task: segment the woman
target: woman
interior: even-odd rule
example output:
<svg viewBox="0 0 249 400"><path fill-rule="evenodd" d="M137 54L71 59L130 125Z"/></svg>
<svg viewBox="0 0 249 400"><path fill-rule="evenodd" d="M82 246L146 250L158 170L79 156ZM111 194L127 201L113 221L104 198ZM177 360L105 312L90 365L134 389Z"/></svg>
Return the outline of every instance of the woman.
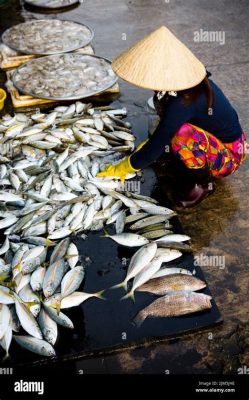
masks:
<svg viewBox="0 0 249 400"><path fill-rule="evenodd" d="M144 168L160 158L164 154L171 154L178 162L174 162L174 172L180 172L183 182L175 197L178 204L186 207L193 206L199 203L214 190L213 179L230 175L238 169L245 157L245 136L240 125L237 114L219 87L211 80L203 64L165 27L161 27L113 61L113 70L123 79L135 85L154 90L154 102L156 110L160 117L160 121L154 133L146 141L141 143L134 153L115 166L109 166L97 176L117 176L124 180L128 173L134 172Z"/></svg>

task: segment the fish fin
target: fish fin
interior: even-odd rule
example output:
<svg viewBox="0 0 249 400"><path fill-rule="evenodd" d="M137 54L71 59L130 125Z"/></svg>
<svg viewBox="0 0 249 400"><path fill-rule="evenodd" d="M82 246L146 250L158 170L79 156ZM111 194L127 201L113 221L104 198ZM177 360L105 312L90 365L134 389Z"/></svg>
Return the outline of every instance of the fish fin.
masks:
<svg viewBox="0 0 249 400"><path fill-rule="evenodd" d="M2 359L3 362L9 359L10 359L9 351L8 353L7 351L5 355Z"/></svg>
<svg viewBox="0 0 249 400"><path fill-rule="evenodd" d="M21 272L21 263L19 262L15 267L14 269L19 270L17 271Z"/></svg>
<svg viewBox="0 0 249 400"><path fill-rule="evenodd" d="M105 290L101 290L101 291L95 293L94 296L95 297L100 298L98 299L106 300L106 298L101 295L105 292Z"/></svg>
<svg viewBox="0 0 249 400"><path fill-rule="evenodd" d="M64 256L64 259L70 259L70 258L78 256L78 254L71 254L73 255L68 255Z"/></svg>
<svg viewBox="0 0 249 400"><path fill-rule="evenodd" d="M125 291L127 291L127 281L125 280L120 283L111 287L110 289L124 288Z"/></svg>
<svg viewBox="0 0 249 400"><path fill-rule="evenodd" d="M55 242L49 239L46 239L46 247L48 247L55 246Z"/></svg>
<svg viewBox="0 0 249 400"><path fill-rule="evenodd" d="M58 305L57 303L55 307L57 314L58 315L59 315L61 310L61 301Z"/></svg>
<svg viewBox="0 0 249 400"><path fill-rule="evenodd" d="M104 228L103 227L104 235L101 235L101 237L109 237L110 236L106 229Z"/></svg>
<svg viewBox="0 0 249 400"><path fill-rule="evenodd" d="M124 300L130 298L132 299L135 304L135 300L134 291L130 290L132 291L129 292L119 300Z"/></svg>
<svg viewBox="0 0 249 400"><path fill-rule="evenodd" d="M132 321L133 325L134 325L138 328L140 327L146 318L146 314L145 316L144 314L141 310L140 312L138 312Z"/></svg>
<svg viewBox="0 0 249 400"><path fill-rule="evenodd" d="M8 294L11 298L15 299L15 296L11 289L10 288Z"/></svg>
<svg viewBox="0 0 249 400"><path fill-rule="evenodd" d="M35 301L31 301L33 302L24 302L25 305L28 309L30 311L32 306L39 304L39 302Z"/></svg>
<svg viewBox="0 0 249 400"><path fill-rule="evenodd" d="M4 274L0 275L0 283L4 283L5 281L8 277L8 275L7 274ZM6 285L7 287L7 282Z"/></svg>
<svg viewBox="0 0 249 400"><path fill-rule="evenodd" d="M42 304L43 302L43 297L41 292L36 292L35 291L36 295L40 301Z"/></svg>
<svg viewBox="0 0 249 400"><path fill-rule="evenodd" d="M9 289L14 288L17 286L17 285L15 281L11 281L11 282L6 283L6 287L11 288Z"/></svg>

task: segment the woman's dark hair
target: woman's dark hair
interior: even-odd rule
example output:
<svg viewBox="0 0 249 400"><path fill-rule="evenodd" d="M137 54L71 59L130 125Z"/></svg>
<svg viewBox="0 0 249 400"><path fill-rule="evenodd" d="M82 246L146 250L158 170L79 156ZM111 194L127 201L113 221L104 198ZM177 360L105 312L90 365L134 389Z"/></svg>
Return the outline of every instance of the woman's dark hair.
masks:
<svg viewBox="0 0 249 400"><path fill-rule="evenodd" d="M181 91L178 92L178 96L181 96L185 105L189 105L191 104L204 92L206 96L207 100L207 113L210 114L212 113L213 103L213 92L212 88L208 79L208 77L205 77L203 81L195 87ZM157 112L159 116L162 116L165 108L167 106L167 102L173 97L166 93L161 100L158 100L158 99L155 92L154 99L153 97L155 107Z"/></svg>

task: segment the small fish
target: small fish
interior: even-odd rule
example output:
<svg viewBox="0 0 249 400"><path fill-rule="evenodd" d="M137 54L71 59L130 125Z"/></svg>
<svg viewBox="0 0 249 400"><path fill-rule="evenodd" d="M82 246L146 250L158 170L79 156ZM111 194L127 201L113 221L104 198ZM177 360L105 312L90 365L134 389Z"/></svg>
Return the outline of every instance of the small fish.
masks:
<svg viewBox="0 0 249 400"><path fill-rule="evenodd" d="M125 296L120 299L122 300L132 298L135 303L134 291L142 285L149 280L150 280L153 275L160 269L162 263L162 259L160 256L156 256L147 264L143 268L135 277L132 286L131 290Z"/></svg>
<svg viewBox="0 0 249 400"><path fill-rule="evenodd" d="M116 234L122 234L123 230L124 232L125 222L125 217L126 219L125 211L122 210L117 213L116 223L115 228L116 226Z"/></svg>
<svg viewBox="0 0 249 400"><path fill-rule="evenodd" d="M114 286L113 288L118 288L123 287L126 291L127 289L127 282L131 279L133 278L143 270L143 268L147 266L154 257L156 255L157 247L156 243L152 242L152 243L146 245L141 248L132 256L127 272L125 279L119 284ZM158 270L160 267L159 265Z"/></svg>
<svg viewBox="0 0 249 400"><path fill-rule="evenodd" d="M63 259L59 259L50 265L45 274L45 276L43 282L43 292L46 298L54 294L55 290L57 289L60 284L64 274L65 263Z"/></svg>
<svg viewBox="0 0 249 400"><path fill-rule="evenodd" d="M8 306L5 304L0 304L0 339L2 339L6 332L7 331L10 319L10 312Z"/></svg>
<svg viewBox="0 0 249 400"><path fill-rule="evenodd" d="M10 325L8 325L7 330L6 330L4 335L0 341L0 343L1 347L5 350L5 354L4 359L5 361L9 356L9 349L12 339L12 329Z"/></svg>
<svg viewBox="0 0 249 400"><path fill-rule="evenodd" d="M54 345L56 342L58 335L58 328L56 322L50 317L46 311L42 308L39 314L38 318L38 322L44 337L46 341L52 345Z"/></svg>
<svg viewBox="0 0 249 400"><path fill-rule="evenodd" d="M43 246L37 246L29 250L25 253L24 254L20 263L17 267L21 270L23 274L28 274L34 271L41 263L45 261L47 252L47 249Z"/></svg>
<svg viewBox="0 0 249 400"><path fill-rule="evenodd" d="M5 254L8 250L10 246L10 243L7 235L6 238L4 242L0 248L0 255Z"/></svg>
<svg viewBox="0 0 249 400"><path fill-rule="evenodd" d="M139 235L140 234L146 238L151 240L154 239L160 238L165 235L171 234L173 232L167 229L157 229L159 230L155 230L141 233L143 232L139 231Z"/></svg>
<svg viewBox="0 0 249 400"><path fill-rule="evenodd" d="M144 213L140 212L142 213L132 214L126 217L125 224L129 224L136 221L143 219L146 217L149 217L149 214L145 213Z"/></svg>
<svg viewBox="0 0 249 400"><path fill-rule="evenodd" d="M137 230L142 229L149 226L154 225L159 223L164 222L168 219L168 217L163 215L154 215L156 216L152 216L140 219L129 227L130 230Z"/></svg>
<svg viewBox="0 0 249 400"><path fill-rule="evenodd" d="M33 291L31 288L30 284L26 284L19 292L18 295L23 302L26 303L34 303L34 305L30 306L29 310L33 315L36 318L38 315L40 311L41 305L40 307L40 302L38 297Z"/></svg>
<svg viewBox="0 0 249 400"><path fill-rule="evenodd" d="M124 232L124 233L114 235L110 235L106 233L105 232L105 237L111 238L113 240L119 244L124 246L131 247L137 247L145 245L149 243L149 240L140 235L132 233L128 233Z"/></svg>
<svg viewBox="0 0 249 400"><path fill-rule="evenodd" d="M77 290L81 284L84 278L85 273L84 272L84 268L81 266L76 266L68 272L66 274L63 278L61 282L61 294L64 298L68 296Z"/></svg>
<svg viewBox="0 0 249 400"><path fill-rule="evenodd" d="M43 356L50 357L54 356L56 355L55 351L51 345L51 344L44 340L40 338L37 338L26 335L15 335L13 336L16 342L22 347L32 352Z"/></svg>
<svg viewBox="0 0 249 400"><path fill-rule="evenodd" d="M32 314L28 309L20 300L16 299L15 302L16 312L20 321L21 325L26 332L38 339L42 339L42 334L35 318Z"/></svg>
<svg viewBox="0 0 249 400"><path fill-rule="evenodd" d="M102 294L104 291L105 290L94 293L89 293L79 292L75 292L68 296L62 299L61 304L61 309L69 308L74 307L79 305L88 299L94 297L101 299L104 299L102 295Z"/></svg>
<svg viewBox="0 0 249 400"><path fill-rule="evenodd" d="M182 234L169 234L156 240L156 242L162 243L175 242L182 242L187 241L191 239L189 236Z"/></svg>
<svg viewBox="0 0 249 400"><path fill-rule="evenodd" d="M51 307L49 307L44 304L44 308L45 310L52 319L58 324L67 328L72 329L74 328L74 326L72 322L66 315L61 312L60 311L58 315L58 311Z"/></svg>
<svg viewBox="0 0 249 400"><path fill-rule="evenodd" d="M10 289L4 286L1 286L0 284L0 304L14 304L14 301L12 293Z"/></svg>
<svg viewBox="0 0 249 400"><path fill-rule="evenodd" d="M71 229L66 228L62 228L57 230L56 230L49 235L48 238L48 239L53 240L61 239L66 237L70 235L71 235L72 231Z"/></svg>
<svg viewBox="0 0 249 400"><path fill-rule="evenodd" d="M10 226L11 226L18 221L18 219L14 214L13 216L7 217L1 220L0 221L0 229L4 229L9 227Z"/></svg>
<svg viewBox="0 0 249 400"><path fill-rule="evenodd" d="M58 260L63 258L67 252L69 247L70 241L70 239L69 238L65 238L56 245L50 257L50 264L52 264Z"/></svg>
<svg viewBox="0 0 249 400"><path fill-rule="evenodd" d="M42 290L43 281L45 276L46 270L47 269L41 266L40 266L33 272L30 279L30 283L31 287L34 292L38 292L38 291Z"/></svg>
<svg viewBox="0 0 249 400"><path fill-rule="evenodd" d="M172 249L179 250L183 252L192 252L192 248L188 244L180 242L168 241L170 242L165 241L167 242L162 241L161 243L160 239L156 241L159 248L167 248Z"/></svg>
<svg viewBox="0 0 249 400"><path fill-rule="evenodd" d="M138 206L142 209L150 214L155 215L168 215L172 216L175 215L174 211L165 207L159 206L147 201L136 199L135 201Z"/></svg>
<svg viewBox="0 0 249 400"><path fill-rule="evenodd" d="M13 332L19 332L21 327L20 322L16 313L15 306L11 306L9 307L10 313L10 326Z"/></svg>
<svg viewBox="0 0 249 400"><path fill-rule="evenodd" d="M67 261L71 269L73 269L76 265L79 259L79 255L77 247L74 243L70 243L70 246L69 244L68 249L66 255Z"/></svg>
<svg viewBox="0 0 249 400"><path fill-rule="evenodd" d="M165 296L159 298L154 301L148 306L139 312L136 316L133 321L137 327L140 327L147 317L164 317L175 317L194 313L206 310L211 309L211 296L200 293L190 292L186 291L184 292L179 292L171 293Z"/></svg>

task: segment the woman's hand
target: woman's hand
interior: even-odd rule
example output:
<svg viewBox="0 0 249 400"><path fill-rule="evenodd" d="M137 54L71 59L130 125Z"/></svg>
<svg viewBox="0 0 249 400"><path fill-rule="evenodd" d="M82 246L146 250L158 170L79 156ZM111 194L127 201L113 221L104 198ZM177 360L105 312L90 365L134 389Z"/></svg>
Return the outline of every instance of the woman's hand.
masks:
<svg viewBox="0 0 249 400"><path fill-rule="evenodd" d="M118 164L116 165L111 165L107 164L105 170L97 174L97 177L116 177L120 178L122 182L125 180L127 175L135 172L139 171L138 169L134 169L131 165L130 160L130 155Z"/></svg>

